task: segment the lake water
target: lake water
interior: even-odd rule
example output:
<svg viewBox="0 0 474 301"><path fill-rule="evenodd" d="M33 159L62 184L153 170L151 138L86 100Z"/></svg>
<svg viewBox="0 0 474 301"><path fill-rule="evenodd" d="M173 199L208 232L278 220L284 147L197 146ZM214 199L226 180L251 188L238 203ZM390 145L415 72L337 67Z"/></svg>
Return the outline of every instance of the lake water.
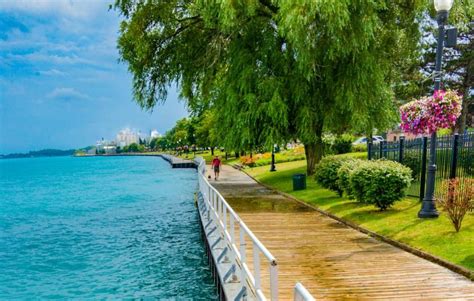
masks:
<svg viewBox="0 0 474 301"><path fill-rule="evenodd" d="M86 158L57 157L43 158L0 160L0 300L25 299L122 299L141 298L181 300L216 300L215 290L201 240L197 213L193 199L197 181L196 171L189 169L171 169L168 163L157 157L90 157Z"/></svg>

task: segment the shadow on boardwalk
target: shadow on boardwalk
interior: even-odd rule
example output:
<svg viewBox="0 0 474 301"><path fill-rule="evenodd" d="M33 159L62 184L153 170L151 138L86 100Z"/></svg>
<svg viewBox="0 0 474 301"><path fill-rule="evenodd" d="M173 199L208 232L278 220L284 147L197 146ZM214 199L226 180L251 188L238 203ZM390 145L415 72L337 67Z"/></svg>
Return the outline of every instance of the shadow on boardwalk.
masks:
<svg viewBox="0 0 474 301"><path fill-rule="evenodd" d="M316 299L329 299L333 300L350 299L398 299L443 300L447 299L474 300L474 283L462 276L447 269L390 245L379 241L344 225L308 207L265 188L244 173L224 165L219 181L210 181L221 193L251 229L277 259L279 268L279 291L281 300L291 300L293 287L297 281L302 282ZM262 276L268 277L268 273L262 269Z"/></svg>

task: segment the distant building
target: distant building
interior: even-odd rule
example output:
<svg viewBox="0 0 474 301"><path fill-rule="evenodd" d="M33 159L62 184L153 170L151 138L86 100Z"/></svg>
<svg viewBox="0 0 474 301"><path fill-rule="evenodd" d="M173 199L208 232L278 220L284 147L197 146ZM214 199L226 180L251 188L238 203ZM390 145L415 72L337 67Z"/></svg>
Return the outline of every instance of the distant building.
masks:
<svg viewBox="0 0 474 301"><path fill-rule="evenodd" d="M151 130L150 135L150 140L154 139L155 138L160 138L162 136L156 129L152 129L154 130Z"/></svg>
<svg viewBox="0 0 474 301"><path fill-rule="evenodd" d="M116 153L116 149L117 145L115 141L110 141L104 140L104 138L96 143L96 152L102 154L112 154Z"/></svg>
<svg viewBox="0 0 474 301"><path fill-rule="evenodd" d="M116 137L116 145L121 147L122 148L133 143L139 143L139 134L133 131L128 128L125 128L118 133Z"/></svg>
<svg viewBox="0 0 474 301"><path fill-rule="evenodd" d="M414 135L410 133L404 133L399 124L396 128L392 128L394 129L388 131L386 137L386 141L392 142L390 141L396 141L400 140L400 137L404 135L405 139L413 139L417 138L417 135Z"/></svg>

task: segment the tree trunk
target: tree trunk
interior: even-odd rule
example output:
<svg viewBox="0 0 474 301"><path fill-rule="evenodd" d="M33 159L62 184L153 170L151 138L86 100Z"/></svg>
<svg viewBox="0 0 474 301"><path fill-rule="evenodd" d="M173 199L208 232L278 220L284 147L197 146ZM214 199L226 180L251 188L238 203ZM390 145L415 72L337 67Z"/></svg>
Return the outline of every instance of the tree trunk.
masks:
<svg viewBox="0 0 474 301"><path fill-rule="evenodd" d="M235 154L235 158L238 159L239 158L239 154L236 150Z"/></svg>
<svg viewBox="0 0 474 301"><path fill-rule="evenodd" d="M306 143L308 144L304 144L305 153L307 165L307 175L310 176L314 174L315 171L316 149L315 143Z"/></svg>
<svg viewBox="0 0 474 301"><path fill-rule="evenodd" d="M322 139L323 129L323 123L321 119L314 124L314 138L309 141L311 142L304 143L306 159L307 163L307 175L310 176L314 175L315 171L316 164L320 161L323 155L324 149L324 144Z"/></svg>
<svg viewBox="0 0 474 301"><path fill-rule="evenodd" d="M317 142L308 143L304 144L307 164L307 175L310 176L314 175L315 171L315 167L317 163L321 160L323 153L324 146L322 141L323 140L319 138Z"/></svg>
<svg viewBox="0 0 474 301"><path fill-rule="evenodd" d="M214 151L215 147L211 147L211 155L214 156Z"/></svg>

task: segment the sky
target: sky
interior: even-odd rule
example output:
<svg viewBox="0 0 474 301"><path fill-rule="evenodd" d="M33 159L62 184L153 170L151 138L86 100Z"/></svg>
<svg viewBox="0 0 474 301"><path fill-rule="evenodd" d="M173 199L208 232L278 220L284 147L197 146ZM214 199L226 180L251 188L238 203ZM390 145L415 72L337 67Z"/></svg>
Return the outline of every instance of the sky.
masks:
<svg viewBox="0 0 474 301"><path fill-rule="evenodd" d="M49 148L70 149L92 145L101 138L114 139L117 132L126 127L146 133L153 129L163 133L172 127L176 120L188 115L183 101L179 101L175 87L170 88L166 104L155 108L153 113L142 111L132 98L132 75L128 72L126 64L118 61L119 57L116 45L120 20L118 12L107 9L112 0L0 0L0 154Z"/></svg>

